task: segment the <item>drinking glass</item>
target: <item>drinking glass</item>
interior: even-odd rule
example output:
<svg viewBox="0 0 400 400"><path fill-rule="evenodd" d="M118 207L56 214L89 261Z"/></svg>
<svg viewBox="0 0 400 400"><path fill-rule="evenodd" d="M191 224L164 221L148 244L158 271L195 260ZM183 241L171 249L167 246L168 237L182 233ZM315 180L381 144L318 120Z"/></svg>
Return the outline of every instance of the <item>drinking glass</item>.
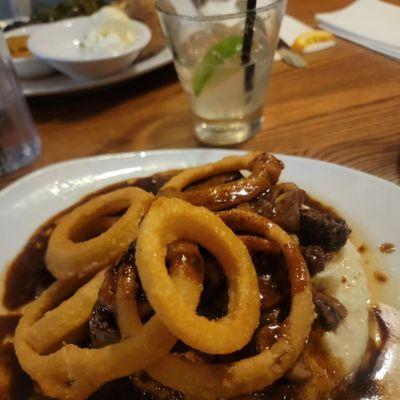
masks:
<svg viewBox="0 0 400 400"><path fill-rule="evenodd" d="M2 31L0 29L0 176L13 171L22 167L33 161L40 153L41 147L40 140L28 109L27 105L19 87L8 48Z"/></svg>
<svg viewBox="0 0 400 400"><path fill-rule="evenodd" d="M31 0L0 0L0 27L3 29L14 22L26 22L30 20L32 7L31 6Z"/></svg>
<svg viewBox="0 0 400 400"><path fill-rule="evenodd" d="M286 0L250 0L246 1L228 0L208 0L204 1L178 0L157 0L156 5L163 30L172 53L176 70L183 88L187 95L195 117L194 130L197 137L203 143L220 146L237 144L251 138L261 129L263 120L263 108L268 78L279 35L279 29L286 5Z"/></svg>
<svg viewBox="0 0 400 400"><path fill-rule="evenodd" d="M31 0L8 0L10 5L10 8L14 18L18 18L22 19L26 18L30 18L31 14Z"/></svg>

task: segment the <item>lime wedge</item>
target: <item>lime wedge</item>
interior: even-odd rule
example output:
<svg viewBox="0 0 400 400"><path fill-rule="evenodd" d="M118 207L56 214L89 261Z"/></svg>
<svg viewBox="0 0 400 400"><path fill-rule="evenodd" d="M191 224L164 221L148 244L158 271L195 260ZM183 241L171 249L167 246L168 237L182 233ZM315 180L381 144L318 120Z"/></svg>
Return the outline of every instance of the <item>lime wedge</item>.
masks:
<svg viewBox="0 0 400 400"><path fill-rule="evenodd" d="M241 52L243 42L243 38L238 36L229 36L218 42L209 49L202 60L196 65L192 80L192 87L195 95L198 96L201 92L214 73L216 69L228 59Z"/></svg>

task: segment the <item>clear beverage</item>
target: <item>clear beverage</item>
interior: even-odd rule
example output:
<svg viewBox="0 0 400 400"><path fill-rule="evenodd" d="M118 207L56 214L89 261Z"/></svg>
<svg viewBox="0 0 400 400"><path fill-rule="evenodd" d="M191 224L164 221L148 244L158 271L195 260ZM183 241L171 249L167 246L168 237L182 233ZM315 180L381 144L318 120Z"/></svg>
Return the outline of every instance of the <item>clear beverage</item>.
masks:
<svg viewBox="0 0 400 400"><path fill-rule="evenodd" d="M190 105L195 115L195 132L202 142L217 145L233 144L242 142L251 136L260 129L262 122L262 112L267 83L267 78L271 67L272 59L268 54L268 50L261 45L256 43L249 63L243 64L240 52L231 57L215 68L211 76L204 85L199 93L194 90L193 79L199 68L199 63L191 59L190 55L183 57L184 52L180 53L181 57L175 60L175 66L182 85L189 98ZM246 84L246 70L251 72L251 84L250 89ZM191 47L188 43L187 47Z"/></svg>
<svg viewBox="0 0 400 400"><path fill-rule="evenodd" d="M41 146L40 140L25 101L20 90L7 46L3 35L0 30L0 176L9 173L22 167L30 163L40 154Z"/></svg>
<svg viewBox="0 0 400 400"><path fill-rule="evenodd" d="M241 143L254 135L261 129L264 102L268 79L278 38L279 29L286 4L284 0L258 0L256 9L246 10L246 2L221 0L207 0L192 3L199 7L192 7L191 13L179 13L182 7L171 8L171 1L157 0L156 4L165 34L172 51L176 70L195 117L194 129L197 137L203 143L220 146ZM204 9L208 11L219 10L219 14L206 14ZM253 22L248 25L250 16ZM245 45L250 43L250 49Z"/></svg>

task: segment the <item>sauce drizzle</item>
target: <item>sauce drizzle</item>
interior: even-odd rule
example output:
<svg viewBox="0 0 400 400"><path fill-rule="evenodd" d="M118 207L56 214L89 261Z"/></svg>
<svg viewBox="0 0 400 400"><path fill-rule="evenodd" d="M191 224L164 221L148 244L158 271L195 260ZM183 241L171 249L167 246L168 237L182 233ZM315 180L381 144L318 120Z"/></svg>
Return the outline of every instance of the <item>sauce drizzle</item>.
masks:
<svg viewBox="0 0 400 400"><path fill-rule="evenodd" d="M396 249L395 245L393 243L385 242L386 243L382 243L379 247L380 252L385 254L389 254L394 252Z"/></svg>

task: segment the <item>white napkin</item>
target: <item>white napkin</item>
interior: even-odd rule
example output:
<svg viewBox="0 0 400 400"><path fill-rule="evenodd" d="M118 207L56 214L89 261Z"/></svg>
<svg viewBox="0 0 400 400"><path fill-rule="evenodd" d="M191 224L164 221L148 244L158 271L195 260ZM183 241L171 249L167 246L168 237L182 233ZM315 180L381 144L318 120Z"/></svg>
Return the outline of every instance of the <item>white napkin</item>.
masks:
<svg viewBox="0 0 400 400"><path fill-rule="evenodd" d="M316 19L319 26L332 33L376 51L395 58L400 59L400 7L395 5L378 0L358 0L345 8L336 12L316 14Z"/></svg>

